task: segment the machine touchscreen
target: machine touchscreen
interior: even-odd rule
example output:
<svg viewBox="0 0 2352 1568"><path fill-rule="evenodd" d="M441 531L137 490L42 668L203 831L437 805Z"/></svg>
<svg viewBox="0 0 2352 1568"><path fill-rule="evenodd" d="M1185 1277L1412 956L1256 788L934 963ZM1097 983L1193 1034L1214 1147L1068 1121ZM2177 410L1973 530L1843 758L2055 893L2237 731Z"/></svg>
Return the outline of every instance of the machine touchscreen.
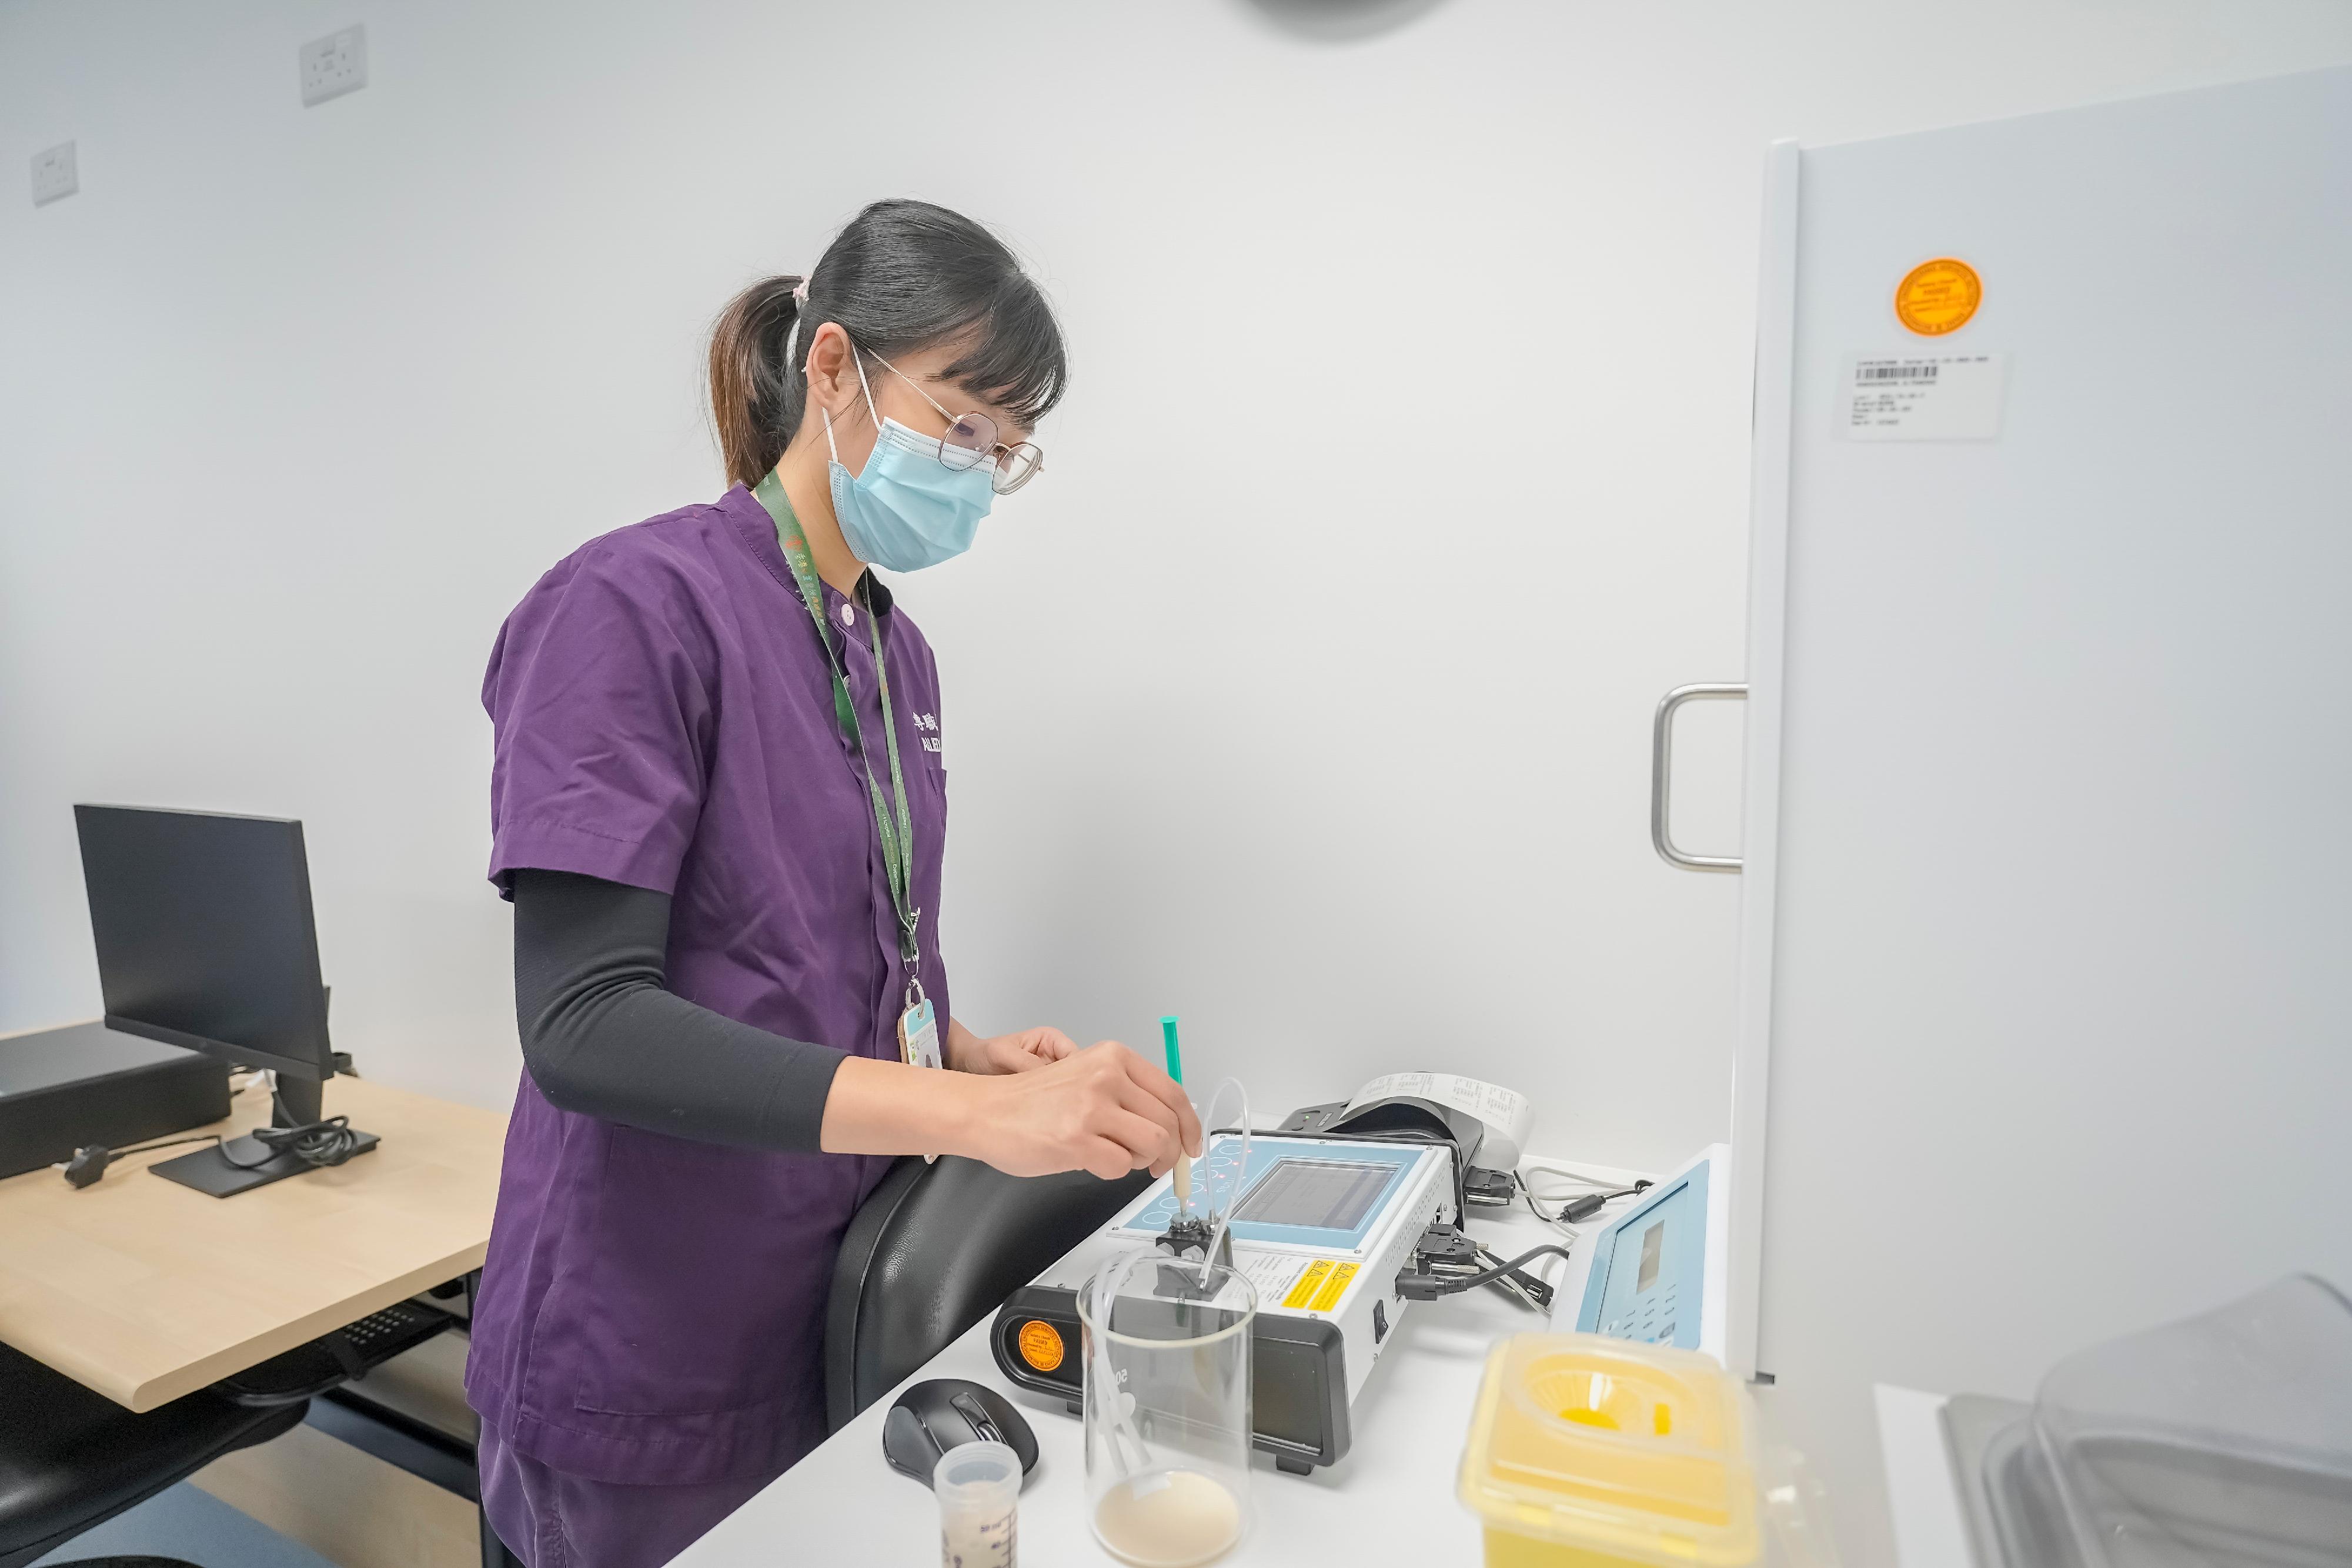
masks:
<svg viewBox="0 0 2352 1568"><path fill-rule="evenodd" d="M1396 1171L1392 1166L1293 1157L1281 1158L1244 1197L1235 1211L1235 1218L1265 1224L1352 1230L1360 1223Z"/></svg>

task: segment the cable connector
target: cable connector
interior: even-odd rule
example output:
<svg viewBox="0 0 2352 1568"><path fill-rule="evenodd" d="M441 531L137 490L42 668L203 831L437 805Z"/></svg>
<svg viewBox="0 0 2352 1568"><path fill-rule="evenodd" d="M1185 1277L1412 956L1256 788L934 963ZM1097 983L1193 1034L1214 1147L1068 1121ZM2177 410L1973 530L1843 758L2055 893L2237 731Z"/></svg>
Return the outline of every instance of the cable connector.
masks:
<svg viewBox="0 0 2352 1568"><path fill-rule="evenodd" d="M71 1187L86 1189L97 1184L112 1164L127 1155L194 1143L217 1144L222 1141L218 1134L168 1138L138 1145L119 1150L101 1145L89 1145L79 1149L66 1161L52 1167L60 1171Z"/></svg>
<svg viewBox="0 0 2352 1568"><path fill-rule="evenodd" d="M1400 1272L1393 1284L1399 1300L1428 1301L1486 1285L1496 1285L1538 1311L1551 1299L1550 1286L1522 1271L1524 1266L1545 1255L1570 1256L1567 1249L1554 1244L1537 1247L1509 1260L1481 1268L1492 1255L1454 1226L1430 1226L1416 1244L1414 1267Z"/></svg>
<svg viewBox="0 0 2352 1568"><path fill-rule="evenodd" d="M1415 1268L1424 1270L1432 1266L1475 1266L1478 1252L1477 1244L1454 1225L1436 1224L1426 1228L1415 1249Z"/></svg>
<svg viewBox="0 0 2352 1568"><path fill-rule="evenodd" d="M1448 1280L1465 1271L1475 1271L1478 1265L1479 1248L1456 1225L1440 1224L1430 1225L1416 1242L1412 1266L1398 1274L1394 1286L1400 1300L1429 1301L1449 1292L1444 1286Z"/></svg>
<svg viewBox="0 0 2352 1568"><path fill-rule="evenodd" d="M1515 1200L1517 1191L1517 1173L1473 1167L1466 1173L1462 1194L1465 1202L1488 1207L1507 1207Z"/></svg>
<svg viewBox="0 0 2352 1568"><path fill-rule="evenodd" d="M1432 1301L1452 1292L1433 1276L1412 1271L1400 1272L1395 1281L1395 1289L1398 1299L1405 1301Z"/></svg>
<svg viewBox="0 0 2352 1568"><path fill-rule="evenodd" d="M86 1188L97 1183L116 1157L115 1151L102 1145L89 1145L79 1149L58 1167L69 1186L77 1189Z"/></svg>

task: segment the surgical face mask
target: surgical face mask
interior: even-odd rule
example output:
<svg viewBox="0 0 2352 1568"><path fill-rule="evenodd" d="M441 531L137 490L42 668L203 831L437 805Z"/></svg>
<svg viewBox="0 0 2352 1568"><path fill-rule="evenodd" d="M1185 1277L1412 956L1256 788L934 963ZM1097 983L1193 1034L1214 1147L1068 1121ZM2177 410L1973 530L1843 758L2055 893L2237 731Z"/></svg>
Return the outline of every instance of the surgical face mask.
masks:
<svg viewBox="0 0 2352 1568"><path fill-rule="evenodd" d="M824 412L829 451L830 487L835 513L845 543L861 562L896 571L913 571L950 559L968 550L993 500L990 467L984 465L962 471L950 470L940 459L940 442L877 414L859 357L852 353L877 432L874 448L861 473L854 476L840 460L828 412Z"/></svg>

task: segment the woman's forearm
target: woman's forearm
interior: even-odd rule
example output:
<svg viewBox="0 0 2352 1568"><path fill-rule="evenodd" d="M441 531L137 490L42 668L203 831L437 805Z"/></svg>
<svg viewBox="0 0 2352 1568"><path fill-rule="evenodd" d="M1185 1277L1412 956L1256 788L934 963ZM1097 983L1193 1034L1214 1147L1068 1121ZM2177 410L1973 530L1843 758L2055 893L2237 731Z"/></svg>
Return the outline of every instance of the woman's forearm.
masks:
<svg viewBox="0 0 2352 1568"><path fill-rule="evenodd" d="M667 989L664 966L671 901L663 894L567 873L524 869L514 873L517 1019L526 1066L541 1092L558 1108L696 1141L784 1152L814 1152L819 1145L820 1123L843 1052L765 1031L691 1003Z"/></svg>
<svg viewBox="0 0 2352 1568"><path fill-rule="evenodd" d="M972 1134L981 1082L967 1074L868 1058L848 1057L835 1072L824 1108L820 1142L822 1152L866 1155L975 1154Z"/></svg>
<svg viewBox="0 0 2352 1568"><path fill-rule="evenodd" d="M1044 1027L985 1040L950 1019L945 1051L960 1072L850 1055L763 1031L691 1003L667 990L664 967L670 903L665 894L570 873L522 869L515 876L518 1021L528 1069L548 1100L559 1108L704 1142L790 1152L970 1155L1020 1176L1084 1168L1108 1178L1136 1168L1165 1169L1180 1150L1198 1147L1198 1124L1181 1092L1155 1066L1111 1041L1082 1053L1060 1031Z"/></svg>

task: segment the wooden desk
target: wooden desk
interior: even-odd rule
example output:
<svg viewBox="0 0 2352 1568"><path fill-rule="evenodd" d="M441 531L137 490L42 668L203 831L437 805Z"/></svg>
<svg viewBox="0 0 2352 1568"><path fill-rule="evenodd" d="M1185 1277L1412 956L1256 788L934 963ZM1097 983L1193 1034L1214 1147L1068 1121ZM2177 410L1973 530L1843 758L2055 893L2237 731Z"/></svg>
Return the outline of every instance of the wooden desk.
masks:
<svg viewBox="0 0 2352 1568"><path fill-rule="evenodd" d="M135 1411L146 1411L481 1265L488 1246L507 1117L352 1078L338 1076L326 1087L325 1110L382 1137L380 1147L339 1167L313 1171L223 1200L146 1174L142 1166L190 1152L185 1145L128 1157L91 1187L75 1191L48 1168L0 1181L0 1340ZM268 1098L258 1083L236 1096L229 1118L197 1131L239 1133L268 1120Z"/></svg>

